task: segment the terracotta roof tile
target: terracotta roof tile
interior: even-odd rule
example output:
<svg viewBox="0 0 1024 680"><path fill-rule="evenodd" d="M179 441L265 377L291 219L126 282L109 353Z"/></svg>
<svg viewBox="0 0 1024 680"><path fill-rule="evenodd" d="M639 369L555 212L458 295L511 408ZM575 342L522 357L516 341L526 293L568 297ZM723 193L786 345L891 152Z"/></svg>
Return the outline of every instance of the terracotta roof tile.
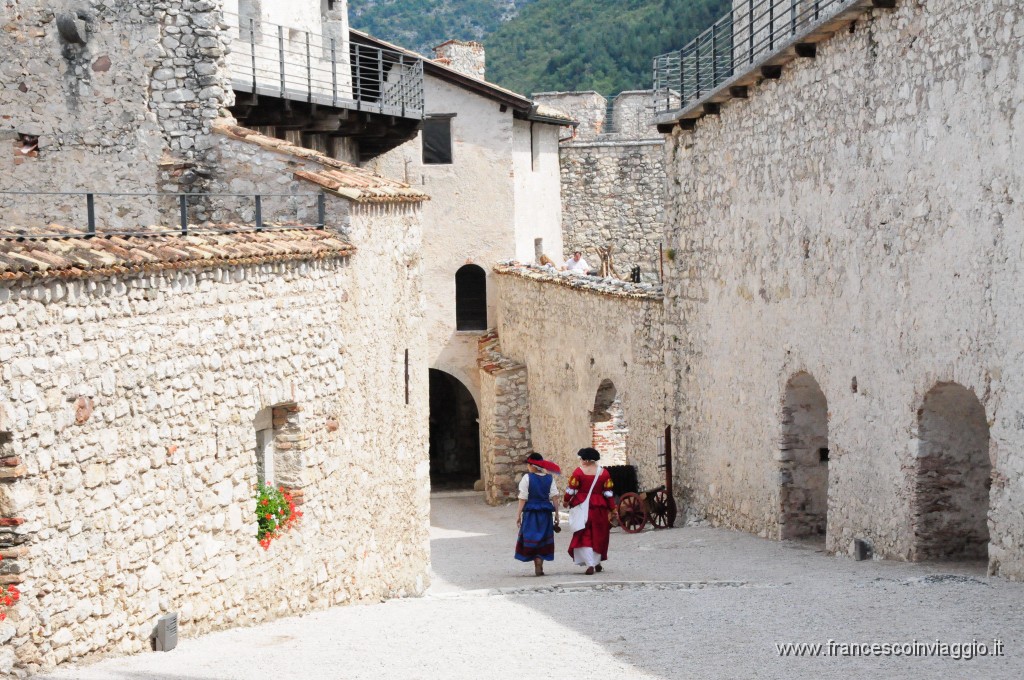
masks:
<svg viewBox="0 0 1024 680"><path fill-rule="evenodd" d="M322 167L321 171L299 170L294 172L295 177L312 183L355 202L369 203L421 202L429 199L428 195L404 183L381 176L369 170L328 156L319 152L291 144L285 141L263 135L255 131L232 124L224 119L215 122L213 130L229 138L253 144L265 149L316 163Z"/></svg>
<svg viewBox="0 0 1024 680"><path fill-rule="evenodd" d="M167 269L206 267L221 264L248 264L277 261L319 259L350 256L356 250L336 232L328 230L271 227L264 231L236 231L230 228L212 231L196 232L183 236L172 231L153 230L139 235L106 235L86 236L58 225L39 228L20 228L16 230L0 230L0 280L68 278L124 274Z"/></svg>

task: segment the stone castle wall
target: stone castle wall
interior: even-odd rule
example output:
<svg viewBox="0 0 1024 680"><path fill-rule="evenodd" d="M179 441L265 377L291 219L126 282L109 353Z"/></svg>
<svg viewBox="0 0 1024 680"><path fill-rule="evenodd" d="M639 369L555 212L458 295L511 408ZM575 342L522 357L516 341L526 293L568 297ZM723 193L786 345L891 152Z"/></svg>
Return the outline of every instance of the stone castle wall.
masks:
<svg viewBox="0 0 1024 680"><path fill-rule="evenodd" d="M1024 113L1024 66L1018 44L1024 28L1024 8L1009 0L984 0L968 4L938 0L875 11L818 46L817 59L794 62L779 79L751 87L750 98L722 105L721 115L703 118L692 133L676 131L669 141L669 268L666 272L666 381L676 394L671 421L678 433L681 482L691 509L720 524L777 537L790 501L795 447L827 437L827 452L827 549L846 553L855 537L868 541L882 557L913 558L929 543L919 532L936 517L935 499L921 492L930 473L924 466L936 447L951 456L956 440L935 441L942 430L989 432L988 556L990 572L1024 579L1024 524L1017 494L1024 472L1024 423L1019 256L1024 243ZM947 408L944 427L929 427L929 396L953 388L984 408L981 424L967 423L969 407ZM817 399L788 398L803 384L820 386L828 428L794 430ZM967 471L938 471L953 486L971 483Z"/></svg>
<svg viewBox="0 0 1024 680"><path fill-rule="evenodd" d="M169 0L162 2L44 2L40 0L5 0L0 6L0 50L5 56L0 75L6 87L0 88L0 191L40 190L116 192L194 191L205 190L208 178L218 170L215 144L210 135L212 123L232 98L224 60L228 35L222 31L222 14L213 0ZM80 199L0 196L0 205L8 221L85 225L85 203ZM123 200L97 199L97 214L116 227L122 220L158 224L160 211L174 209L150 199L135 199L130 210ZM57 25L70 22L84 43L62 35ZM38 150L23 154L22 134L38 139Z"/></svg>
<svg viewBox="0 0 1024 680"><path fill-rule="evenodd" d="M327 196L327 228L342 232L358 249L353 256L278 262L182 266L161 272L3 283L0 287L0 409L3 413L0 464L20 463L15 481L0 485L0 547L14 546L0 577L21 582L24 595L0 631L0 668L37 668L98 655L144 651L158 614L177 611L183 637L348 602L422 593L427 585L429 484L426 413L428 406L420 274L421 209L419 203L355 203ZM263 412L275 426L277 478L303 500L301 524L265 551L257 545L253 487L257 479L257 422ZM239 191L309 194L316 188L292 173L321 170L315 162L218 135L218 148Z"/></svg>
<svg viewBox="0 0 1024 680"><path fill-rule="evenodd" d="M657 438L664 432L664 381L661 374L662 306L660 291L648 285L614 284L594 278L554 273L542 268L498 265L494 279L499 303L497 327L502 354L525 366L528 386L528 424L532 447L570 472L577 465L576 451L593 443L592 416L601 382L610 379L621 402L627 431L625 448L625 461L638 467L641 486L645 488L664 484L663 473L657 467ZM486 458L491 447L484 439L480 442ZM522 464L513 467L517 476L523 472Z"/></svg>
<svg viewBox="0 0 1024 680"><path fill-rule="evenodd" d="M620 277L627 278L634 266L640 266L642 281L660 282L662 245L665 226L666 178L664 142L653 124L653 103L650 91L623 92L615 98L611 107L603 96L592 92L545 93L537 96L537 100L565 111L581 122L574 137L560 144L560 159L563 239L566 255L580 249L589 264L596 269L601 261L597 248L612 246L612 264Z"/></svg>
<svg viewBox="0 0 1024 680"><path fill-rule="evenodd" d="M566 253L581 250L589 264L596 269L601 261L596 248L612 246L612 264L619 276L626 279L634 266L640 266L642 281L659 282L661 273L661 249L665 224L665 176L664 145L661 140L605 141L598 140L562 143L560 152L563 213L563 239Z"/></svg>

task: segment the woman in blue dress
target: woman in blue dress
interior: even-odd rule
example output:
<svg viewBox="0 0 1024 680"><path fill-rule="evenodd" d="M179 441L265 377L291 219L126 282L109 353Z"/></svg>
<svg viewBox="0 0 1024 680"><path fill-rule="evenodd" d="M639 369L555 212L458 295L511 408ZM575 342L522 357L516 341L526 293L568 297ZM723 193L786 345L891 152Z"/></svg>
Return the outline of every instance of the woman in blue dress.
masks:
<svg viewBox="0 0 1024 680"><path fill-rule="evenodd" d="M519 532L515 553L515 559L525 562L533 561L536 576L543 576L543 561L552 561L554 557L554 531L560 531L557 513L552 499L558 495L557 487L552 475L561 473L559 466L551 461L546 461L539 453L531 453L527 458L527 472L521 480L519 485L517 523Z"/></svg>

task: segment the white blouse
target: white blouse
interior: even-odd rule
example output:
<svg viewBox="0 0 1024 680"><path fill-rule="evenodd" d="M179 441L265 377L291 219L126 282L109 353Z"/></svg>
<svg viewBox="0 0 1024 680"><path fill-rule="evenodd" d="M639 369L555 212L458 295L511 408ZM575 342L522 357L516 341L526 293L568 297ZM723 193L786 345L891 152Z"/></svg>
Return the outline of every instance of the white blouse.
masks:
<svg viewBox="0 0 1024 680"><path fill-rule="evenodd" d="M524 474L519 484L519 490L518 499L523 500L527 500L529 496L529 473ZM552 477L552 481L549 493L550 498L558 495L558 492L556 480Z"/></svg>

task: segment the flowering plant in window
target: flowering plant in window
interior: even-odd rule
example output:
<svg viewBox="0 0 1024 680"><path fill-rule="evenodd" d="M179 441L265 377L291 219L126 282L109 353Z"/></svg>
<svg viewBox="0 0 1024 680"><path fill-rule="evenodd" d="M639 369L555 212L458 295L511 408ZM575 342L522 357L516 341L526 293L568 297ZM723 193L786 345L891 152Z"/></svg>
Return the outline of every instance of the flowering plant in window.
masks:
<svg viewBox="0 0 1024 680"><path fill-rule="evenodd" d="M280 487L259 483L256 487L256 495L257 539L261 547L268 549L271 541L279 537L286 531L292 528L302 516L302 512L297 509L293 496Z"/></svg>
<svg viewBox="0 0 1024 680"><path fill-rule="evenodd" d="M15 585L9 585L5 588L0 588L0 621L7 619L7 609L20 599L20 591ZM0 556L0 560L2 560L3 556Z"/></svg>

